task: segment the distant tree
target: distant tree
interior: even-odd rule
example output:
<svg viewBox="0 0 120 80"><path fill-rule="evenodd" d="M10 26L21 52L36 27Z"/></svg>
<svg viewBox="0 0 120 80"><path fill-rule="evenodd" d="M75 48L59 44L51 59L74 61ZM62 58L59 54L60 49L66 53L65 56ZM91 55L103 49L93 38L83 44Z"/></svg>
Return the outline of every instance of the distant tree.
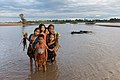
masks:
<svg viewBox="0 0 120 80"><path fill-rule="evenodd" d="M26 22L26 19L24 18L24 14L19 14L20 17L23 24L27 23Z"/></svg>
<svg viewBox="0 0 120 80"><path fill-rule="evenodd" d="M120 19L118 18L112 18L108 21L113 22L120 22Z"/></svg>

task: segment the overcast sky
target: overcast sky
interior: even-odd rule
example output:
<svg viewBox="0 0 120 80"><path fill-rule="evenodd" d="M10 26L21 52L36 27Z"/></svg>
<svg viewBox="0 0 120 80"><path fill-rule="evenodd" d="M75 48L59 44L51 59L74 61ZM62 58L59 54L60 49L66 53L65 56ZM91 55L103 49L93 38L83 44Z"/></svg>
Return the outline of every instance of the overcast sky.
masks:
<svg viewBox="0 0 120 80"><path fill-rule="evenodd" d="M108 19L114 17L120 18L120 0L0 0L0 21L3 21L3 19L10 20L10 17L13 21L15 20L19 20L19 14L22 13L23 13L25 18L28 19L32 20L51 19L67 19L84 18L88 18L93 19L91 18L104 19Z"/></svg>

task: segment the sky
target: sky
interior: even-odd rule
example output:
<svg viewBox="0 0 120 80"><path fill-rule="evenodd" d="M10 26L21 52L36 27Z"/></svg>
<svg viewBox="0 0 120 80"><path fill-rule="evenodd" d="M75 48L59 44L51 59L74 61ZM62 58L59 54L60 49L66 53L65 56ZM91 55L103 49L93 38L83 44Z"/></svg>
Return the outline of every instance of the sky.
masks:
<svg viewBox="0 0 120 80"><path fill-rule="evenodd" d="M85 19L83 18L92 19L106 19L115 18L120 18L120 4L119 6L120 0L0 0L0 22L5 21L9 22L10 21L20 21L19 14L24 14L24 18L28 20L39 20L62 19Z"/></svg>

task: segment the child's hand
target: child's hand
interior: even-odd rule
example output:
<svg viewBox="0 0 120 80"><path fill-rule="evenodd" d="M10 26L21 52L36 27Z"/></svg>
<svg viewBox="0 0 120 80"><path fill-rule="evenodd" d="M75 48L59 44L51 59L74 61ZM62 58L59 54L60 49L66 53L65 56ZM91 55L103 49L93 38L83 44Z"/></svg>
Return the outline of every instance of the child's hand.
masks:
<svg viewBox="0 0 120 80"><path fill-rule="evenodd" d="M50 51L54 51L54 49L50 49Z"/></svg>
<svg viewBox="0 0 120 80"><path fill-rule="evenodd" d="M54 50L56 53L58 51L58 47L55 47Z"/></svg>

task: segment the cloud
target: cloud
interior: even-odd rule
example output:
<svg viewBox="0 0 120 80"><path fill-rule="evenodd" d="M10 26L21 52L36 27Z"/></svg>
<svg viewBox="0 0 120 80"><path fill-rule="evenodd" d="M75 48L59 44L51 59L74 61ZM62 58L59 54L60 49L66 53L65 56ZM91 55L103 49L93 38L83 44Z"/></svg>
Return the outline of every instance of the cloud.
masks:
<svg viewBox="0 0 120 80"><path fill-rule="evenodd" d="M120 17L120 11L119 13L120 8L120 4L119 6L120 1L118 0L67 0L63 1L59 0L47 0L49 1L41 0L11 0L13 1L7 0L0 0L0 17L14 17L18 18L20 13L22 13L24 14L26 18L43 19L48 19L69 18L87 18L85 17L91 18L89 17L96 18L107 18L111 17L116 16Z"/></svg>

